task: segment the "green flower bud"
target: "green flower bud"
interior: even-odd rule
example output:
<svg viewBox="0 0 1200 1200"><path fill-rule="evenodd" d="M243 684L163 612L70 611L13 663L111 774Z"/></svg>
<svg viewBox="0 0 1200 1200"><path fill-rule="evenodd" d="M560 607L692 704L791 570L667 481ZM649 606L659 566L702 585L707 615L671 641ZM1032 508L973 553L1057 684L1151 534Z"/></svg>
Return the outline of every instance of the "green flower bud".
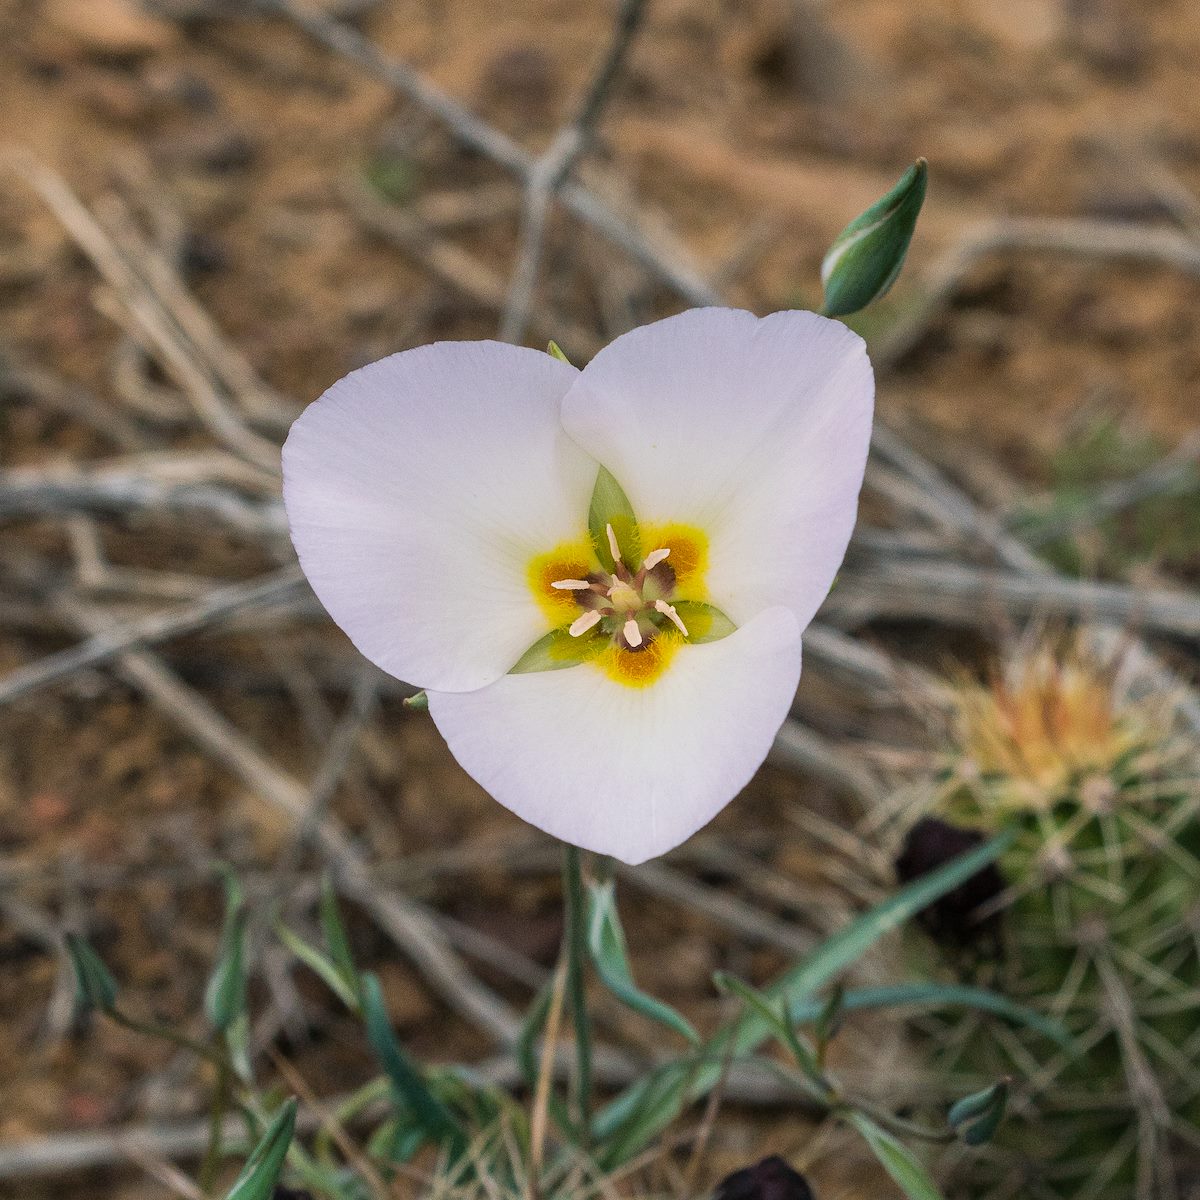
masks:
<svg viewBox="0 0 1200 1200"><path fill-rule="evenodd" d="M821 275L825 296L822 312L829 317L843 316L859 311L886 294L898 276L904 261L926 193L927 165L923 158L916 161L888 193L848 225L835 240L823 260Z"/></svg>

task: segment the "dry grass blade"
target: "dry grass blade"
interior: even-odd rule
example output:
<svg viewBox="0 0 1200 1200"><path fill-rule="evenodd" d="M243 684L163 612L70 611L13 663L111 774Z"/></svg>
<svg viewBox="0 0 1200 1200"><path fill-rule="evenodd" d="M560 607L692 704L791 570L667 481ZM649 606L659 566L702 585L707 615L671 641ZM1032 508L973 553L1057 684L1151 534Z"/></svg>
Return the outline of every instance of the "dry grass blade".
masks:
<svg viewBox="0 0 1200 1200"><path fill-rule="evenodd" d="M38 193L119 297L120 302L161 356L163 363L191 400L198 417L222 443L239 456L274 475L280 473L278 446L254 432L212 379L185 336L134 266L60 176L18 147L8 147L0 155L0 165L9 167Z"/></svg>

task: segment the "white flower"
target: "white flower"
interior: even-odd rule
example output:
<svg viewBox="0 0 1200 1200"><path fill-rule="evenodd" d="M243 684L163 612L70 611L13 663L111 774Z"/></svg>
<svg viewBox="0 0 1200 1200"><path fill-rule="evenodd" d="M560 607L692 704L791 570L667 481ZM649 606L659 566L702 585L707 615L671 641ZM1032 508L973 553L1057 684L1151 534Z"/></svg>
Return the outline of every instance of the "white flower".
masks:
<svg viewBox="0 0 1200 1200"><path fill-rule="evenodd" d="M390 356L338 381L296 421L284 448L285 501L296 550L316 594L363 654L388 672L428 691L431 715L459 763L502 804L559 839L634 863L662 854L703 826L750 780L792 704L801 668L800 636L830 588L853 528L870 434L874 382L862 340L839 323L803 311L758 318L747 312L712 308L691 311L622 335L581 371L545 353L493 342L440 343Z"/></svg>

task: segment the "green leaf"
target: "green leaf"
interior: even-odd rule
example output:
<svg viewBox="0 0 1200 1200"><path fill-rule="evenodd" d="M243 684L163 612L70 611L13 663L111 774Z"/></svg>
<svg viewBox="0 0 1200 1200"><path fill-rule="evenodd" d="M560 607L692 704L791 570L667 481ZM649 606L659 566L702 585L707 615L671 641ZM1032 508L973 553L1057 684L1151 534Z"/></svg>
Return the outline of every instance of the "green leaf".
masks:
<svg viewBox="0 0 1200 1200"><path fill-rule="evenodd" d="M379 982L374 974L368 973L362 977L362 996L368 1038L391 1084L395 1100L404 1109L410 1112L428 1139L448 1147L456 1160L466 1150L467 1141L464 1132L450 1111L430 1090L421 1073L401 1048L388 1019Z"/></svg>
<svg viewBox="0 0 1200 1200"><path fill-rule="evenodd" d="M578 637L573 637L565 630L555 630L536 641L509 670L510 674L531 673L569 668L591 660L603 652L611 640L594 629Z"/></svg>
<svg viewBox="0 0 1200 1200"><path fill-rule="evenodd" d="M119 986L97 953L83 937L73 934L67 934L65 941L74 972L76 984L75 1003L77 1014L95 1010L108 1014L114 1012Z"/></svg>
<svg viewBox="0 0 1200 1200"><path fill-rule="evenodd" d="M910 1200L943 1200L942 1195L926 1169L912 1151L891 1134L862 1113L850 1112L845 1114L846 1119L861 1135L886 1171Z"/></svg>
<svg viewBox="0 0 1200 1200"><path fill-rule="evenodd" d="M1064 1049L1071 1050L1074 1046L1073 1039L1063 1026L1032 1009L1017 1003L1000 994L974 986L931 983L910 983L850 990L842 993L839 1014L856 1011L902 1007L917 1007L928 1010L946 1007L962 1007L992 1014L1029 1028L1054 1041ZM802 1000L789 1006L790 1017L796 1025L819 1021L824 1005L813 1000Z"/></svg>
<svg viewBox="0 0 1200 1200"><path fill-rule="evenodd" d="M964 1143L973 1147L985 1144L993 1138L1006 1112L1009 1090L1009 1080L1001 1080L990 1087L963 1098L950 1107L947 1117L947 1124L958 1133Z"/></svg>
<svg viewBox="0 0 1200 1200"><path fill-rule="evenodd" d="M224 1033L246 1009L247 980L245 958L245 935L247 915L240 886L231 872L225 871L226 914L215 964L207 985L204 1002L206 1015L213 1028Z"/></svg>
<svg viewBox="0 0 1200 1200"><path fill-rule="evenodd" d="M517 1062L526 1085L532 1089L536 1087L539 1071L536 1059L536 1044L545 1029L553 996L554 984L552 979L544 984L533 1000L522 1022L514 1049Z"/></svg>
<svg viewBox="0 0 1200 1200"><path fill-rule="evenodd" d="M737 1059L755 1051L772 1033L770 1024L753 1010L722 1027L704 1046L700 1057L669 1064L638 1081L596 1116L594 1127L598 1141L612 1140L597 1150L597 1161L611 1169L638 1152L690 1103L703 1096L719 1081L726 1058ZM814 999L820 991L871 947L876 941L1003 854L1015 840L1016 830L1009 830L919 878L829 938L813 954L782 974L763 993L772 998L786 997L790 1008ZM638 1115L637 1136L629 1136L627 1128L632 1113ZM653 1094L653 1120L643 1116L649 1093ZM816 1001L817 1014L823 1005Z"/></svg>
<svg viewBox="0 0 1200 1200"><path fill-rule="evenodd" d="M229 1060L235 1074L245 1084L251 1084L254 1078L250 1052L251 1032L249 1013L243 1010L224 1033L229 1055Z"/></svg>
<svg viewBox="0 0 1200 1200"><path fill-rule="evenodd" d="M721 610L712 605L696 601L675 601L673 605L688 631L688 641L695 644L716 641L736 631L736 626Z"/></svg>
<svg viewBox="0 0 1200 1200"><path fill-rule="evenodd" d="M333 962L289 928L281 924L277 924L274 931L288 950L320 977L350 1011L360 1012L360 1001L356 990L349 985Z"/></svg>
<svg viewBox="0 0 1200 1200"><path fill-rule="evenodd" d="M550 340L547 349L547 353L551 356L568 365L571 365L569 359L559 346L554 340Z"/></svg>
<svg viewBox="0 0 1200 1200"><path fill-rule="evenodd" d="M319 908L319 918L330 957L338 974L343 981L347 990L357 997L361 991L361 982L340 910L332 878L327 872L323 877ZM350 1006L357 1010L357 1004Z"/></svg>
<svg viewBox="0 0 1200 1200"><path fill-rule="evenodd" d="M809 1075L816 1076L819 1072L814 1056L802 1043L795 1032L794 1023L788 1019L786 1001L777 1001L730 973L717 971L712 978L717 990L734 994L751 1006L765 1021L785 1048L789 1050L799 1067Z"/></svg>
<svg viewBox="0 0 1200 1200"><path fill-rule="evenodd" d="M279 1109L263 1136L252 1152L242 1172L227 1195L226 1200L270 1200L281 1173L286 1155L294 1134L298 1102L292 1097Z"/></svg>
<svg viewBox="0 0 1200 1200"><path fill-rule="evenodd" d="M700 1038L693 1026L673 1008L638 989L634 982L628 958L626 939L620 921L615 899L615 884L610 881L589 884L587 903L587 943L589 954L604 985L627 1006L642 1015L677 1032L693 1045L700 1045Z"/></svg>
<svg viewBox="0 0 1200 1200"><path fill-rule="evenodd" d="M427 694L423 689L410 696L404 698L402 702L403 706L413 711L422 712L426 712L429 708L429 702Z"/></svg>
<svg viewBox="0 0 1200 1200"><path fill-rule="evenodd" d="M925 198L927 183L927 165L925 159L918 159L887 194L848 225L834 241L823 261L821 275L825 296L822 312L827 316L843 316L859 311L886 294L900 273Z"/></svg>
<svg viewBox="0 0 1200 1200"><path fill-rule="evenodd" d="M605 569L611 571L615 565L607 535L607 525L612 525L623 559L627 565L637 565L641 559L641 547L636 518L629 500L620 485L607 469L600 466L589 509L589 529L596 554Z"/></svg>

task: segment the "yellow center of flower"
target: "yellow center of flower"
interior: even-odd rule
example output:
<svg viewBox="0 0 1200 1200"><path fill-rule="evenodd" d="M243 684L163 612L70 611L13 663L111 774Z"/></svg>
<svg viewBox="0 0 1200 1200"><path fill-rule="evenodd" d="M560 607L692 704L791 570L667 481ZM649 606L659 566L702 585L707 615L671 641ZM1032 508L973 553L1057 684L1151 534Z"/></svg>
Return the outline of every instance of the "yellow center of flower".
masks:
<svg viewBox="0 0 1200 1200"><path fill-rule="evenodd" d="M713 621L707 611L692 612L690 605L706 610L704 576L707 565L707 537L696 527L676 523L658 526L646 525L623 530L620 538L611 523L604 529L613 569L604 569L589 537L585 536L532 559L527 570L528 584L554 630L566 632L580 661L595 665L615 681L631 687L646 687L660 678L681 645L695 637L687 622L694 621L702 638L707 636ZM643 555L629 553L625 547L653 547Z"/></svg>

